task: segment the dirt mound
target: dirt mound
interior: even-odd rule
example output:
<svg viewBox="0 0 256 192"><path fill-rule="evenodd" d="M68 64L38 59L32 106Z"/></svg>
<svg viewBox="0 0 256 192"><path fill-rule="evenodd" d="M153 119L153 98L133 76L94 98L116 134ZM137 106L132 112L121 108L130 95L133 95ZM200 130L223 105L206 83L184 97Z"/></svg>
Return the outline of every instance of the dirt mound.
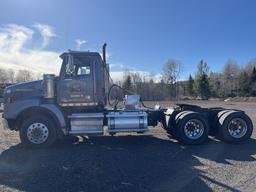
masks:
<svg viewBox="0 0 256 192"><path fill-rule="evenodd" d="M227 102L256 102L256 97L228 97L228 98L223 101Z"/></svg>

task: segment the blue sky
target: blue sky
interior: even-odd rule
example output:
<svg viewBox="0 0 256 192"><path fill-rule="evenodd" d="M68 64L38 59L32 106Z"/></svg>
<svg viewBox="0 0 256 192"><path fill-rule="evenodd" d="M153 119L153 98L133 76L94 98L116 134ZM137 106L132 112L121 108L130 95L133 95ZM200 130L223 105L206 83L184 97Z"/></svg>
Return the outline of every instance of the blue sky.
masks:
<svg viewBox="0 0 256 192"><path fill-rule="evenodd" d="M165 62L169 59L175 59L181 62L183 66L182 74L181 78L186 78L190 73L194 74L198 63L200 59L204 59L210 66L210 71L218 71L222 70L224 63L229 59L235 60L241 65L256 57L256 1L250 0L155 0L148 1L144 0L125 0L127 1L115 0L102 1L96 0L37 0L2 0L0 3L1 8L0 17L0 23L3 31L6 31L6 26L14 23L17 31L17 26L23 26L33 31L33 38L28 41L29 37L22 45L22 49L47 53L60 53L68 49L76 49L77 45L75 41L79 39L82 44L80 50L100 50L101 46L104 42L108 42L109 62L115 65L112 70L117 71L126 68L131 68L140 71L147 71L156 74L160 73ZM42 33L40 26L49 26L50 33ZM41 33L35 33L36 28Z"/></svg>

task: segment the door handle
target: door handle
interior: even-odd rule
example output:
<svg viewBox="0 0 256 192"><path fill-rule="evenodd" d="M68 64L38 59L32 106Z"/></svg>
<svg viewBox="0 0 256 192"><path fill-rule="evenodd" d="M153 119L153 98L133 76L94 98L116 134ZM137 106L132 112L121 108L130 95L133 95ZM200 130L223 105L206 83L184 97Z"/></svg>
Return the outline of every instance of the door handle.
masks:
<svg viewBox="0 0 256 192"><path fill-rule="evenodd" d="M79 85L73 85L71 88L72 91L81 91L81 86Z"/></svg>

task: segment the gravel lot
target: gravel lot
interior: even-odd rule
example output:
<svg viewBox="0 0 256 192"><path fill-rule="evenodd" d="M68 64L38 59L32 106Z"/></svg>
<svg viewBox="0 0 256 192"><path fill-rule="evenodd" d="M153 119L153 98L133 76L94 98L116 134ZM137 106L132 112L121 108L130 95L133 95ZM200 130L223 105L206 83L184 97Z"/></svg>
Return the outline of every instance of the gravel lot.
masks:
<svg viewBox="0 0 256 192"><path fill-rule="evenodd" d="M255 130L252 137L247 143L238 145L225 144L211 137L206 144L197 146L185 146L181 145L167 135L165 131L158 127L142 135L130 134L90 138L76 137L59 142L53 147L49 149L32 150L26 149L21 145L18 137L18 133L4 130L2 125L0 125L0 191L87 191L91 192L96 191L185 191L255 191L256 187L256 134ZM220 106L228 108L244 109L253 120L254 126L256 123L256 103L229 103L209 101L210 102L199 102L200 105L207 106ZM168 106L172 103L164 102L163 106Z"/></svg>

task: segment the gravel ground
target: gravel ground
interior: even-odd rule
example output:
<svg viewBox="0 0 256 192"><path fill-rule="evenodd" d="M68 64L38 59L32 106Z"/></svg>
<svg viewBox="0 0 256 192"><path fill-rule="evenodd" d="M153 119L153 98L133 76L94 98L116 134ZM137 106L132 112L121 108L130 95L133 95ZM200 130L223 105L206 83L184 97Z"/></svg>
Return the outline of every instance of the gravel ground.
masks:
<svg viewBox="0 0 256 192"><path fill-rule="evenodd" d="M18 133L5 130L0 124L0 191L106 191L214 191L255 191L256 187L256 134L254 130L252 138L247 143L238 145L225 144L211 137L206 144L195 146L183 146L173 139L168 137L165 131L158 127L144 134L139 135L133 134L121 134L113 137L109 136L88 138L84 137L74 137L58 143L53 147L49 149L30 150L25 148L21 145L18 137ZM228 103L209 101L211 102L199 102L200 105L207 106L220 106L228 108L244 109L256 124L256 103ZM167 106L172 105L165 101L162 105Z"/></svg>

